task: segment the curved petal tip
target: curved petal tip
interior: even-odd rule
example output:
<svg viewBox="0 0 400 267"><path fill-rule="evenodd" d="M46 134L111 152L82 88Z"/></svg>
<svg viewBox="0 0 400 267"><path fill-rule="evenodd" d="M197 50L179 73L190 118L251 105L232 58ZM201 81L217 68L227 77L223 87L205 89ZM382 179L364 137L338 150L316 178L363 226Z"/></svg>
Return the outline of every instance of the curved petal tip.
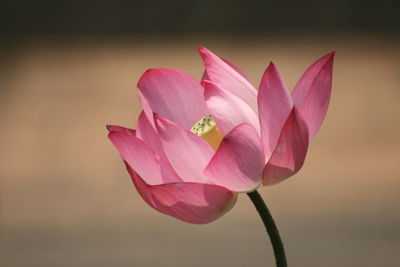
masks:
<svg viewBox="0 0 400 267"><path fill-rule="evenodd" d="M125 133L131 135L136 136L136 130L128 128L122 127L123 126L110 125L106 125L106 127L109 132L110 133L114 131L115 132Z"/></svg>

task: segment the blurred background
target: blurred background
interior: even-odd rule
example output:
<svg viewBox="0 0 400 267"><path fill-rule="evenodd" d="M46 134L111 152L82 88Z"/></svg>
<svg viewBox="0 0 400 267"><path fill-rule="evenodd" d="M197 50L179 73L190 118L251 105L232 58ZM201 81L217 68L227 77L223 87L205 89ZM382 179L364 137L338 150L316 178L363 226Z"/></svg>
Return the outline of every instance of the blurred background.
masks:
<svg viewBox="0 0 400 267"><path fill-rule="evenodd" d="M332 50L336 51L333 92L330 108L322 129L313 141L304 167L296 176L278 185L259 190L272 211L286 246L290 266L308 267L359 266L399 266L400 250L400 104L400 6L398 1L345 0L293 1L211 1L143 1L63 1L38 0L34 1L3 1L0 11L0 120L2 127L0 134L0 266L175 266L274 266L272 251L261 222L246 195L241 195L233 210L214 223L200 226L186 224L154 211L142 201L135 191L116 150L107 139L106 124L115 124L133 127L140 110L136 90L136 83L141 74L149 67L178 68L200 79L203 67L196 48L203 45L241 67L257 86L268 61L272 60L279 66L289 88L293 87L300 76L314 60Z"/></svg>

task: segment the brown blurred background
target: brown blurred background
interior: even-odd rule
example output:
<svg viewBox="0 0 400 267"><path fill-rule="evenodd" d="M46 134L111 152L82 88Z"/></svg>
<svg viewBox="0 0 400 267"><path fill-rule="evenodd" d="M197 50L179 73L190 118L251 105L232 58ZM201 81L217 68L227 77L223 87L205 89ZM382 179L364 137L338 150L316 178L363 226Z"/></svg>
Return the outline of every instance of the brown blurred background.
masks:
<svg viewBox="0 0 400 267"><path fill-rule="evenodd" d="M274 266L272 250L257 214L245 195L241 195L234 209L215 223L199 226L186 224L154 211L143 202L135 191L116 151L107 139L106 124L116 124L133 127L140 111L135 86L140 75L149 67L179 68L196 77L201 77L203 67L196 50L197 46L203 45L240 66L250 77L256 86L269 60L273 60L280 68L288 86L292 88L302 73L315 59L332 50L336 51L333 94L328 115L320 132L313 141L305 165L298 175L276 186L260 189L277 222L286 246L290 266L308 267L361 266L400 266L400 104L400 26L398 2L390 1L249 1L53 1L33 1L6 1L0 10L0 121L3 126L0 133L0 266L222 266Z"/></svg>

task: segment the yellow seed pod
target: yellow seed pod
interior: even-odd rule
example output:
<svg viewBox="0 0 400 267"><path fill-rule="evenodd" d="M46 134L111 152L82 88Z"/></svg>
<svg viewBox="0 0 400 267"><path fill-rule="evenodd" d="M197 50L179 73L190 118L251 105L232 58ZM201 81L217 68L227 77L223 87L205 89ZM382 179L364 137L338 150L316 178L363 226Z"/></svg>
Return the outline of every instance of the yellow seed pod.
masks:
<svg viewBox="0 0 400 267"><path fill-rule="evenodd" d="M222 133L218 127L215 121L213 120L211 115L204 117L195 124L191 129L191 131L201 137L215 150L217 149L223 138L223 134Z"/></svg>

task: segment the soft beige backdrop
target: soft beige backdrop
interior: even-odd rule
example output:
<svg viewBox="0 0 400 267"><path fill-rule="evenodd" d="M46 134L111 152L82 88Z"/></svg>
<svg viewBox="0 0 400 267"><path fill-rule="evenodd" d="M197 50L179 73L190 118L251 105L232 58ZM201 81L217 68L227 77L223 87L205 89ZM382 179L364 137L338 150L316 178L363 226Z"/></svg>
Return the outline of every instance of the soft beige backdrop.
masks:
<svg viewBox="0 0 400 267"><path fill-rule="evenodd" d="M349 35L332 37L314 36L286 38L220 38L132 40L109 41L85 40L58 42L32 41L4 48L0 60L0 201L0 266L8 266L274 266L271 247L258 217L246 195L241 195L233 210L214 223L202 226L189 225L158 213L146 205L136 193L117 153L106 137L105 124L117 124L134 127L139 110L135 84L145 69L152 67L178 68L200 78L203 68L196 50L198 45L204 45L240 66L257 85L269 59L277 63L290 89L312 61L332 50L336 50L333 94L330 108L322 129L312 143L305 165L298 175L276 186L260 189L277 222L286 245L289 263L294 267L379 266L399 266L400 236L400 140L400 42L387 37Z"/></svg>

